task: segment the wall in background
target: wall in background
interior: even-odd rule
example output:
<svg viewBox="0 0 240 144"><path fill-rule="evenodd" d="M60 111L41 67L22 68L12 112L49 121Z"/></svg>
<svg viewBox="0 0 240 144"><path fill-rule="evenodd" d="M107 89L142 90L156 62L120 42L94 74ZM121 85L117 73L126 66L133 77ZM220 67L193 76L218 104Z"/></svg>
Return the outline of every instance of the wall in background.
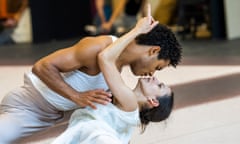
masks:
<svg viewBox="0 0 240 144"><path fill-rule="evenodd" d="M34 43L43 42L54 40L69 39L69 38L80 37L84 35L84 26L87 24L91 23L92 18L91 13L91 11L90 0L75 0L71 1L61 0L54 1L46 0L31 0L30 3L32 23L33 41Z"/></svg>
<svg viewBox="0 0 240 144"><path fill-rule="evenodd" d="M231 39L240 38L240 27L239 29L240 24L240 20L239 16L240 12L239 5L240 7L240 1L238 0L224 0L225 10L226 27L227 35L227 39Z"/></svg>

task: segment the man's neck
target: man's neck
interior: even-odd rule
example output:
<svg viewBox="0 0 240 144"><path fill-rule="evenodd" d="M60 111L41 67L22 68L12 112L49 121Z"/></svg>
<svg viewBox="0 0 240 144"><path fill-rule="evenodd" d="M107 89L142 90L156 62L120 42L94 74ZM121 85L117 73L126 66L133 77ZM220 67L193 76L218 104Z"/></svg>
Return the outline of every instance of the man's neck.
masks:
<svg viewBox="0 0 240 144"><path fill-rule="evenodd" d="M127 49L123 51L122 54L121 54L116 62L117 67L120 71L122 67L130 64L137 59L137 57L136 53L131 53L133 52L129 51Z"/></svg>
<svg viewBox="0 0 240 144"><path fill-rule="evenodd" d="M135 44L136 43L130 43L128 47L121 53L117 61L116 60L116 64L119 70L124 66L128 65L134 62L139 59L142 55L144 55L147 49Z"/></svg>

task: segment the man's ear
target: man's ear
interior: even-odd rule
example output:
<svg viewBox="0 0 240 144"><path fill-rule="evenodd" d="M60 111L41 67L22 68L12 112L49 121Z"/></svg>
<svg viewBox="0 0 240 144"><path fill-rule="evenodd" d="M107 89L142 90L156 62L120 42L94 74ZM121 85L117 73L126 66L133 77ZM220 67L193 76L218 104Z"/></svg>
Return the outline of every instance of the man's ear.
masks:
<svg viewBox="0 0 240 144"><path fill-rule="evenodd" d="M149 50L149 54L150 56L156 54L158 54L159 53L161 49L160 46L152 46Z"/></svg>
<svg viewBox="0 0 240 144"><path fill-rule="evenodd" d="M153 99L151 98L147 100L149 101L148 102L151 106L155 107L159 106L159 103L157 99Z"/></svg>

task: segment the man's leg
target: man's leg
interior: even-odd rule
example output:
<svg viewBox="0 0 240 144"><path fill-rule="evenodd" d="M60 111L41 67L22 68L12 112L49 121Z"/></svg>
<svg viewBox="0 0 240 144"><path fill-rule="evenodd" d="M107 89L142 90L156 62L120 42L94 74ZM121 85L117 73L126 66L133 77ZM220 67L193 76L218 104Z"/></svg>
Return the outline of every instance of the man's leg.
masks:
<svg viewBox="0 0 240 144"><path fill-rule="evenodd" d="M13 117L9 116L11 115L5 114L1 114L0 117L0 135L1 139L0 140L0 144L7 144L11 142L11 140L13 140L17 138L18 137L20 137L21 133L21 129L20 125L21 125L19 121Z"/></svg>
<svg viewBox="0 0 240 144"><path fill-rule="evenodd" d="M25 76L24 86L20 88L16 89L12 91L4 97L0 106L0 135L1 139L0 140L0 144L6 142L4 143L10 142L19 138L33 134L33 133L44 129L54 124L58 121L63 118L63 112L58 111L43 98L38 91L34 88L29 80Z"/></svg>

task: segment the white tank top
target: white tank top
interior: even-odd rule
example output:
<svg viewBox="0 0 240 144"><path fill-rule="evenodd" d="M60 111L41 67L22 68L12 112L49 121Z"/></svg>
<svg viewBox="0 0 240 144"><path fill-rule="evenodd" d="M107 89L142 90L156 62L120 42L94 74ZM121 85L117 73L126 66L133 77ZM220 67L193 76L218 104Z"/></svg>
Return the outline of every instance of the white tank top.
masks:
<svg viewBox="0 0 240 144"><path fill-rule="evenodd" d="M102 89L107 90L108 88L103 75L104 74L100 73L94 76L88 75L78 70L76 70L71 72L65 73L63 73L62 76L65 82L71 86L74 89L80 92L89 91L87 90ZM30 79L35 87L48 102L54 106L59 110L66 111L75 109L80 107L78 105L70 100L65 98L52 90L33 73L31 72L26 75L30 78ZM113 43L117 38L118 37L111 35L109 35L112 39Z"/></svg>
<svg viewBox="0 0 240 144"><path fill-rule="evenodd" d="M100 73L94 76L87 75L87 74L77 70L74 71L62 74L62 76L65 82L71 86L74 89L80 92L89 91L87 90L102 89L107 90L108 88L103 76L102 73ZM65 98L52 90L35 75L34 73L30 72L27 75L30 79L32 82L34 86L49 103L56 107L58 110L69 111L67 110L72 110L78 108L79 108L79 106L70 100Z"/></svg>

